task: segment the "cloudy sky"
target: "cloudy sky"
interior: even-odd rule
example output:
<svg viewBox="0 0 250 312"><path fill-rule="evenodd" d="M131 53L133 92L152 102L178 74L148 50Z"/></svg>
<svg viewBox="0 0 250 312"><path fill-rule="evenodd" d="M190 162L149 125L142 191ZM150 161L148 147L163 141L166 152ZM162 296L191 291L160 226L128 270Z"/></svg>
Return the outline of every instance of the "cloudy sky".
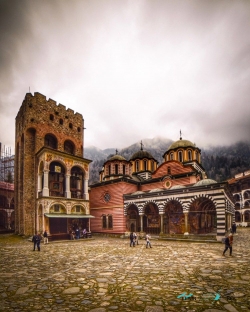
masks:
<svg viewBox="0 0 250 312"><path fill-rule="evenodd" d="M90 0L0 0L0 141L4 145L14 148L15 132L15 117L27 92L38 92L82 114L85 121L85 146L93 145L102 148L115 147L119 149L146 138L161 137L178 140L180 128L184 138L193 141L200 147L220 144L227 145L240 140L249 140L250 136L250 1L214 0Z"/></svg>

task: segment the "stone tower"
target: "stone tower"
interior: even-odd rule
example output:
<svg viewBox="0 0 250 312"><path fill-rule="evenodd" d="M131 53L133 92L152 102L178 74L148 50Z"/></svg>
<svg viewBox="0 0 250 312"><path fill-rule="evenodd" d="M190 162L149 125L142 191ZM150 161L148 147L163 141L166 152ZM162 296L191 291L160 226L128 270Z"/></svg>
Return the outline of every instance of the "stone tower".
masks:
<svg viewBox="0 0 250 312"><path fill-rule="evenodd" d="M24 235L31 235L36 231L42 231L46 228L51 233L55 235L68 233L72 227L89 226L89 210L88 185L90 160L83 158L84 121L82 115L71 110L51 99L47 100L45 96L37 92L33 94L27 93L16 117L15 158L15 179L16 233Z"/></svg>

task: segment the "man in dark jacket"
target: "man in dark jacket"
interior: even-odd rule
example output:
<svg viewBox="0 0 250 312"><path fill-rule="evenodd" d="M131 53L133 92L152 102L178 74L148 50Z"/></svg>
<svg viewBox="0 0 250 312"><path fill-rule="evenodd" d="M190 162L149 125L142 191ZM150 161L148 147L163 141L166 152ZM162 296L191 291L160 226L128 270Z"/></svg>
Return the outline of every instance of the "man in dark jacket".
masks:
<svg viewBox="0 0 250 312"><path fill-rule="evenodd" d="M41 234L37 232L35 232L37 233L33 236L32 241L34 244L33 252L34 250L35 252L36 247L36 245L39 252L40 250Z"/></svg>
<svg viewBox="0 0 250 312"><path fill-rule="evenodd" d="M233 236L231 232L230 234L226 236L225 241L225 248L222 255L225 256L225 253L229 248L230 252L230 256L232 256L232 252Z"/></svg>
<svg viewBox="0 0 250 312"><path fill-rule="evenodd" d="M135 247L134 236L133 232L131 232L130 235L130 246L131 248L133 244L133 247Z"/></svg>

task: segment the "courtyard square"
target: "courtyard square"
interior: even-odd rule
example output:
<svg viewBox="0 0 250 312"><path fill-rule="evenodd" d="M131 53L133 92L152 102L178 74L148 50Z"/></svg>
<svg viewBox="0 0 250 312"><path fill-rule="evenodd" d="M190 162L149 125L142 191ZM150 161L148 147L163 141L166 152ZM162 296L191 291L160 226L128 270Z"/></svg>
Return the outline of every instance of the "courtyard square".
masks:
<svg viewBox="0 0 250 312"><path fill-rule="evenodd" d="M12 234L1 234L0 239L0 311L89 311L94 312L123 311L161 312L166 311L250 311L250 244L249 240L250 228L240 228L234 237L233 256L229 257L229 252L223 257L224 243L216 243L161 240L157 238L152 239L152 248L145 249L145 240L139 240L139 245L130 248L128 239L93 236L93 239L83 239L72 241L53 241L46 245L41 244L41 252L33 251L33 244L28 239Z"/></svg>

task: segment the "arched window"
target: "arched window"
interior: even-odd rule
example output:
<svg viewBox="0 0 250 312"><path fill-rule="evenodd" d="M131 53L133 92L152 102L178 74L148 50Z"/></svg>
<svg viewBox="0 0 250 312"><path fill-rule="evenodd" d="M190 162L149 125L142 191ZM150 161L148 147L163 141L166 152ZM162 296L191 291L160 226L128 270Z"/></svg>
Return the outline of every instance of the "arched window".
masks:
<svg viewBox="0 0 250 312"><path fill-rule="evenodd" d="M108 175L111 175L111 165L108 165Z"/></svg>
<svg viewBox="0 0 250 312"><path fill-rule="evenodd" d="M170 156L170 160L174 160L174 154L172 153L171 152L169 158Z"/></svg>
<svg viewBox="0 0 250 312"><path fill-rule="evenodd" d="M127 174L126 173L126 167L127 166L123 165L123 175Z"/></svg>
<svg viewBox="0 0 250 312"><path fill-rule="evenodd" d="M155 169L154 165L154 161L151 161L151 170L154 171Z"/></svg>
<svg viewBox="0 0 250 312"><path fill-rule="evenodd" d="M183 162L183 152L182 151L178 151L178 158L179 162Z"/></svg>
<svg viewBox="0 0 250 312"><path fill-rule="evenodd" d="M73 155L74 153L74 143L68 140L67 139L64 143L64 150L65 152Z"/></svg>
<svg viewBox="0 0 250 312"><path fill-rule="evenodd" d="M192 151L190 150L188 150L188 160L191 161L192 159Z"/></svg>
<svg viewBox="0 0 250 312"><path fill-rule="evenodd" d="M139 170L139 161L136 161L135 166L135 171L138 172Z"/></svg>
<svg viewBox="0 0 250 312"><path fill-rule="evenodd" d="M113 228L113 219L112 215L109 215L108 218L108 228L111 229Z"/></svg>
<svg viewBox="0 0 250 312"><path fill-rule="evenodd" d="M50 134L46 134L48 135L45 135L44 144L46 147L54 148L52 149L57 149L57 141L56 137Z"/></svg>
<svg viewBox="0 0 250 312"><path fill-rule="evenodd" d="M145 160L143 161L144 165L144 169L146 172L147 168L147 160Z"/></svg>
<svg viewBox="0 0 250 312"><path fill-rule="evenodd" d="M196 156L196 160L199 161L199 156L197 150L195 154Z"/></svg>
<svg viewBox="0 0 250 312"><path fill-rule="evenodd" d="M118 164L115 164L115 174L118 174Z"/></svg>
<svg viewBox="0 0 250 312"><path fill-rule="evenodd" d="M102 228L105 228L103 229L107 228L107 220L106 215L103 215L102 218Z"/></svg>

